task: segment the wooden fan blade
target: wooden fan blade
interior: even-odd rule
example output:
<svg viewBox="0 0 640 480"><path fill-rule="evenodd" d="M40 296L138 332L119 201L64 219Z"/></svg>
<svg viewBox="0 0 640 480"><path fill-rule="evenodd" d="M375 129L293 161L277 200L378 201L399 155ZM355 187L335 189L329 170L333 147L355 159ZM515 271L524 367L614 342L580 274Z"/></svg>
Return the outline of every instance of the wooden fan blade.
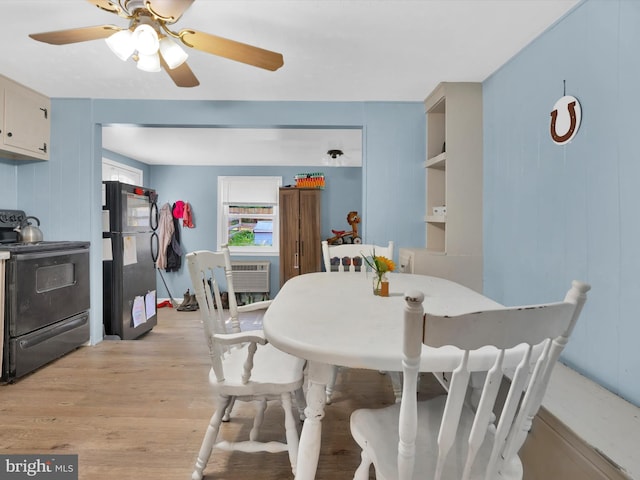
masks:
<svg viewBox="0 0 640 480"><path fill-rule="evenodd" d="M179 31L179 35L185 45L202 51L261 68L274 71L281 67L284 63L282 54L263 49L253 46L214 35L187 29Z"/></svg>
<svg viewBox="0 0 640 480"><path fill-rule="evenodd" d="M149 10L157 16L163 19L167 23L175 23L192 4L195 0L146 0Z"/></svg>
<svg viewBox="0 0 640 480"><path fill-rule="evenodd" d="M122 14L122 10L119 5L109 0L86 0L90 3L101 9L111 13Z"/></svg>
<svg viewBox="0 0 640 480"><path fill-rule="evenodd" d="M29 34L32 39L54 45L62 45L106 38L123 29L114 25L102 25L95 26L48 32Z"/></svg>
<svg viewBox="0 0 640 480"><path fill-rule="evenodd" d="M179 66L174 69L169 68L161 54L159 52L161 65L165 70L174 82L178 87L194 87L199 85L199 82L186 62L183 63Z"/></svg>

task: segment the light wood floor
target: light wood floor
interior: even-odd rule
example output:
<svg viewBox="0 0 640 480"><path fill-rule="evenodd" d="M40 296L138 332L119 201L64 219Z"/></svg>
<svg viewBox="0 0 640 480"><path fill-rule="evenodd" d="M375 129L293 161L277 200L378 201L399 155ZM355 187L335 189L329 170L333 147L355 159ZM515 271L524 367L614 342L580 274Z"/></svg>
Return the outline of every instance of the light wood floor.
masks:
<svg viewBox="0 0 640 480"><path fill-rule="evenodd" d="M207 380L209 368L207 350L202 334L198 312L180 312L167 308L159 309L159 325L141 339L133 341L105 341L94 347L83 347L10 385L0 386L0 453L5 454L78 454L80 480L134 479L188 480L213 407ZM333 404L326 407L321 455L316 478L320 480L351 479L359 460L359 451L349 432L349 415L355 408L384 406L394 401L388 376L370 371L343 369L339 375ZM261 480L293 479L286 454L223 452L215 450L205 472L205 479L244 480L254 477ZM267 410L263 432L265 438L284 439L281 408L275 405ZM222 435L248 436L250 425L241 418L248 405L238 404L230 423L223 425ZM431 376L423 376L421 396L430 396L441 390Z"/></svg>

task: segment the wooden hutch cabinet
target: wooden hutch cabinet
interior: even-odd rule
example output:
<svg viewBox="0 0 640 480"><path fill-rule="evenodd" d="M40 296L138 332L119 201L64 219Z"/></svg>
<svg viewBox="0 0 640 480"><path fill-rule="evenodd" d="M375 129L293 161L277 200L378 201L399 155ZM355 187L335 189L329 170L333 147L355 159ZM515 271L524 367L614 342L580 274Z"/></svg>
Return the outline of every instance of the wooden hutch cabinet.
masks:
<svg viewBox="0 0 640 480"><path fill-rule="evenodd" d="M291 188L280 188L279 195L280 239L280 286L284 285L287 280L295 276L308 273L321 271L321 190L317 189Z"/></svg>

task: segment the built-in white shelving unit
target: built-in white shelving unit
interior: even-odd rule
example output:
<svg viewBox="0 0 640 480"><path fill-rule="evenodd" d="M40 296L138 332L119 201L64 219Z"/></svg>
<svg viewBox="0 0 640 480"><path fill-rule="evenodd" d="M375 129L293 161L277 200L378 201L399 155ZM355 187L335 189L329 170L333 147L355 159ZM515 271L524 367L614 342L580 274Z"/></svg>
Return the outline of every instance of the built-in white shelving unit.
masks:
<svg viewBox="0 0 640 480"><path fill-rule="evenodd" d="M407 259L409 268L404 270L448 278L481 292L482 288L482 87L480 83L463 83L443 82L424 100L427 119L427 147L425 163L426 201L426 247L401 249L401 256Z"/></svg>

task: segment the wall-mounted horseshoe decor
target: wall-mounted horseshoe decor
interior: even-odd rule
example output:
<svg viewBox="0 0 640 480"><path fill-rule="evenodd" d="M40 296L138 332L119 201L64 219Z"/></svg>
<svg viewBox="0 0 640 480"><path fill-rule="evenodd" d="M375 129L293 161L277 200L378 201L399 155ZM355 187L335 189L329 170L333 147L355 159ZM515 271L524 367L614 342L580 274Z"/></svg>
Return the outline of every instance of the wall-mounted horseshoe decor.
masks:
<svg viewBox="0 0 640 480"><path fill-rule="evenodd" d="M571 141L577 133L581 122L581 109L579 101L574 96L562 96L555 104L551 113L550 132L553 142L559 145L563 145Z"/></svg>

